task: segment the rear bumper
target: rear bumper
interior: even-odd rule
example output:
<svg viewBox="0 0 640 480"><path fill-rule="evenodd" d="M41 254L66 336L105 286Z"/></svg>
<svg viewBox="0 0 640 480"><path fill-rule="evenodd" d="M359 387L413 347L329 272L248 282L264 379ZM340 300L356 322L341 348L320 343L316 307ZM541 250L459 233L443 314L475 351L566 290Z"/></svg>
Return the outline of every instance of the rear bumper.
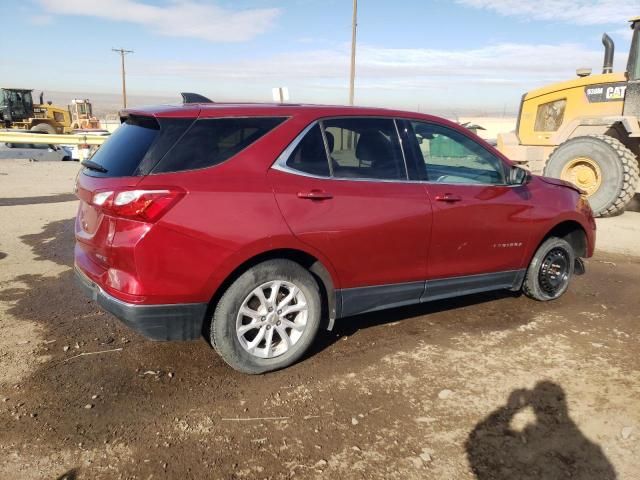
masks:
<svg viewBox="0 0 640 480"><path fill-rule="evenodd" d="M179 340L190 340L199 338L202 334L203 323L207 307L206 303L173 304L159 305L143 305L127 303L120 300L107 293L98 285L90 279L76 266L75 275L77 282L86 295L94 300L103 308L115 316L126 325L149 339L162 341Z"/></svg>

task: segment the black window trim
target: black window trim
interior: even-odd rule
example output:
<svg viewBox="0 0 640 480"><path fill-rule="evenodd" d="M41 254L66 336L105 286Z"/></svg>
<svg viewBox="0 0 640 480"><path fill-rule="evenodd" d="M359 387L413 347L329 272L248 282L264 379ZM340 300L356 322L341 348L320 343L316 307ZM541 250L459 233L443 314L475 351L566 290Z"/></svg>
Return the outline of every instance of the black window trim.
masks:
<svg viewBox="0 0 640 480"><path fill-rule="evenodd" d="M327 138L325 132L324 122L323 119L317 122L320 129L324 147L325 155L329 169L329 178L334 178L333 164L330 160L331 156L331 152L330 152Z"/></svg>

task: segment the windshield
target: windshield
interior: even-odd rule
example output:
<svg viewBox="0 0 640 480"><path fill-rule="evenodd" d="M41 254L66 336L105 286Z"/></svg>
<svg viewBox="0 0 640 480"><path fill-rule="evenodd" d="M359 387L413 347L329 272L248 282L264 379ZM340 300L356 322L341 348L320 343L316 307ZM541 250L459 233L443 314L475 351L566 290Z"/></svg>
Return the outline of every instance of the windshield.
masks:
<svg viewBox="0 0 640 480"><path fill-rule="evenodd" d="M7 96L11 96L12 103L18 103L23 105L27 110L33 106L33 100L31 97L31 92L27 91L19 91L13 90L15 91L7 92Z"/></svg>

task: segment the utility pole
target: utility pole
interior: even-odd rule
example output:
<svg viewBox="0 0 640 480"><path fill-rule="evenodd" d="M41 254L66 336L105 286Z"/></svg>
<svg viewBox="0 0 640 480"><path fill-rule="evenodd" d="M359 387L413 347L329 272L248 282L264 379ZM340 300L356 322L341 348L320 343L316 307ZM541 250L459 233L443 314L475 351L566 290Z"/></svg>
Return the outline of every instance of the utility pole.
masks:
<svg viewBox="0 0 640 480"><path fill-rule="evenodd" d="M354 94L355 72L356 41L357 19L357 0L353 0L352 32L351 53L350 85L349 96L349 105L354 105Z"/></svg>
<svg viewBox="0 0 640 480"><path fill-rule="evenodd" d="M125 75L125 58L124 60L125 55L131 53L135 52L132 50L126 50L122 48L118 49L112 48L112 51L119 53L121 57L121 64L122 86L123 108L127 108L126 84Z"/></svg>

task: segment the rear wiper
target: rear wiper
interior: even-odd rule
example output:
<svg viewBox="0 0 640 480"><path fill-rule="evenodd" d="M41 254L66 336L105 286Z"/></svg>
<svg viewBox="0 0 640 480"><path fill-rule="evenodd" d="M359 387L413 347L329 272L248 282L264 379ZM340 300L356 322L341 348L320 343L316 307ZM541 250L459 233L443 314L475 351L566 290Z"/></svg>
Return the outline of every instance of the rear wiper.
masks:
<svg viewBox="0 0 640 480"><path fill-rule="evenodd" d="M102 173L106 173L109 171L108 170L99 164L90 160L86 160L80 163L87 168L91 170L97 171Z"/></svg>

